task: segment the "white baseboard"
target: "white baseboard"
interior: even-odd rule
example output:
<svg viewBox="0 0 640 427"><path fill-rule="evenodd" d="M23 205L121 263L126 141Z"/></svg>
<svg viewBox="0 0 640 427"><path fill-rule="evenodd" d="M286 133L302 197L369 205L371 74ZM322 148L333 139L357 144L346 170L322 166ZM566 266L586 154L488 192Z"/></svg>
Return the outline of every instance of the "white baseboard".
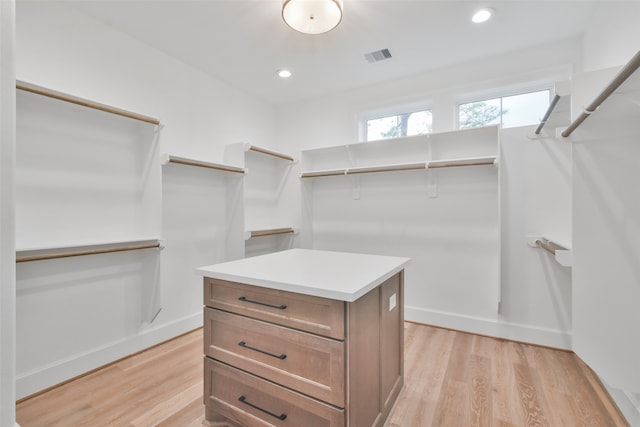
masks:
<svg viewBox="0 0 640 427"><path fill-rule="evenodd" d="M640 427L640 398L632 393L613 388L600 378L600 380L604 386L622 414L624 416L631 427Z"/></svg>
<svg viewBox="0 0 640 427"><path fill-rule="evenodd" d="M191 315L147 329L142 330L137 335L126 337L122 339L50 364L28 372L16 374L16 398L20 399L60 383L144 349L177 336L184 333L202 326L202 313L198 312Z"/></svg>
<svg viewBox="0 0 640 427"><path fill-rule="evenodd" d="M484 335L540 345L562 349L572 349L572 337L570 332L507 322L499 319L490 319L461 315L454 313L444 312L409 306L405 306L405 320Z"/></svg>

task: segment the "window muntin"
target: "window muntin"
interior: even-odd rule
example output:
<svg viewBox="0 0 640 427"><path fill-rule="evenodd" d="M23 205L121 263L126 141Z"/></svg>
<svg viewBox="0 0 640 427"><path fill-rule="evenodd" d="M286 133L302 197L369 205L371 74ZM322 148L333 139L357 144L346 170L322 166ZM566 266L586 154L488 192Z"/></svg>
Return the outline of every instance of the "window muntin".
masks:
<svg viewBox="0 0 640 427"><path fill-rule="evenodd" d="M458 105L458 124L460 129L497 124L501 124L503 128L522 126L538 123L548 106L549 102L550 90L538 91L471 102Z"/></svg>
<svg viewBox="0 0 640 427"><path fill-rule="evenodd" d="M421 110L368 119L365 124L365 141L396 138L406 136L418 135L432 132L432 114L431 110Z"/></svg>

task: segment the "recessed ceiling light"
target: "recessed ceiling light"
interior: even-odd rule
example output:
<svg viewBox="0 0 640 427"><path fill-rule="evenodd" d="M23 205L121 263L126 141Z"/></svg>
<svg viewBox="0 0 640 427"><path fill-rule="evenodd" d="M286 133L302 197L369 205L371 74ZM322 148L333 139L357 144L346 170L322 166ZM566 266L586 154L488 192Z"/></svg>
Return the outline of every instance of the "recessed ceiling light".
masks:
<svg viewBox="0 0 640 427"><path fill-rule="evenodd" d="M475 12L472 18L472 22L476 23L480 23L485 22L491 18L494 12L494 10L490 8L482 8Z"/></svg>
<svg viewBox="0 0 640 427"><path fill-rule="evenodd" d="M291 71L290 71L286 69L282 69L277 71L277 73L279 77L283 78L287 78L291 77L292 74Z"/></svg>

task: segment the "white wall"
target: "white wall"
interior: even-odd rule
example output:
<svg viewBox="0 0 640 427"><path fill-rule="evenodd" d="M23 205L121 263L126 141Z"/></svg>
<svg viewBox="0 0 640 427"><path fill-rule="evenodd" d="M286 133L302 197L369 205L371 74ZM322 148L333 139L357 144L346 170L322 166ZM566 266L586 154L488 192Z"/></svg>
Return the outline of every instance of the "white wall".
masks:
<svg viewBox="0 0 640 427"><path fill-rule="evenodd" d="M14 227L15 215L14 211L15 195L14 183L15 163L15 36L14 16L15 6L13 1L1 1L0 6L0 173L0 427L11 427L15 425L15 403L16 398L15 383L16 370L15 345L15 311L16 294L15 271L15 234Z"/></svg>
<svg viewBox="0 0 640 427"><path fill-rule="evenodd" d="M442 132L454 129L455 104L461 94L484 93L493 88L510 88L525 83L547 82L551 87L554 81L569 79L573 73L581 69L581 39L573 39L426 73L408 78L325 97L304 103L281 107L278 111L278 148L293 153L297 150L356 142L358 138L358 114L385 107L426 101L431 103L434 114L434 132ZM430 301L428 297L414 298L406 304L415 304L415 310L407 312L407 319L421 321L427 319L415 313L430 313L429 320L445 326L566 348L570 346L570 274L550 265L534 249L525 263L536 274L522 283L522 261L502 258L502 314L498 316L479 315L465 308L467 295L447 294L447 288L440 288L441 292ZM322 248L327 245L345 250L395 254L403 249L385 233L389 230L415 229L425 225L425 217L418 214L412 216L409 212L424 212L423 200L412 200L419 191L409 196L397 189L388 189L398 178L379 177L378 195L392 196L399 212L386 218L364 199L356 214L344 209L354 203L345 192L313 198L313 204L303 203L302 210L333 212L331 227L342 232L331 234L332 240L317 240L315 232L313 241L305 240L302 244ZM519 195L522 188L534 185L531 176L518 176L516 171L527 168L528 158L515 154L510 149L508 166L520 183L505 189L510 193L499 195L509 201L502 213L513 219L525 206L531 210L529 217L534 218L541 191ZM502 226L502 241L508 243L508 248L517 244L519 251L528 251L523 234L529 229L542 232L544 227L527 226L509 218ZM548 153L539 145L534 150L540 163L554 162L556 155L561 154L561 165L555 173L561 176L566 172L566 153ZM374 218L378 227L386 232L364 238L343 231L355 227L359 229ZM410 243L418 255L417 263L424 262L435 247L427 240L419 240ZM417 274L408 278L406 295L420 295L421 280L429 280ZM472 197L476 189L473 185L460 183L459 191ZM523 134L511 138L510 146L531 143ZM299 184L292 181L287 189L293 201ZM552 273L554 280L553 284L539 283ZM561 187L560 194L568 187L565 175ZM312 184L324 191L329 184ZM497 196L494 200L496 213L500 211ZM567 222L563 219L557 227L561 228ZM439 291L433 288L427 294ZM563 211L564 219L570 214ZM464 268L459 259L459 268ZM290 208L297 208L296 202Z"/></svg>
<svg viewBox="0 0 640 427"><path fill-rule="evenodd" d="M595 73L579 77L581 81L579 98L572 100L577 114L588 105L613 77L620 67L632 58L639 51L640 29L636 20L640 13L640 3L631 1L618 2L604 2L599 4L583 37L584 70ZM603 337L615 338L616 334L601 334L603 324L594 329L596 337L589 339L590 332L588 320L592 318L590 313L595 314L594 320L603 314L600 301L595 308L592 304L579 304L576 315L582 319L577 321L578 334L576 351L590 363L598 375L603 376L603 381L608 387L610 393L632 426L640 425L640 400L637 393L637 380L626 373L637 373L640 368L631 361L624 363L612 358L625 354L632 358L637 354L637 349L631 351L616 349L610 344L603 344ZM638 167L624 168L625 160L632 157L631 152L636 149L634 144L624 147L624 137L613 144L608 141L596 141L592 144L582 144L578 147L576 170L578 174L574 189L578 195L576 210L581 210L609 204L621 194L617 191L607 191L595 190L592 176L616 175L624 170L627 175L626 182L638 182ZM590 254L588 247L578 249L578 264L575 270L575 285L588 290L577 295L578 300L597 298L598 283L593 282L599 274L611 272L611 269L603 269L594 276L590 268L594 265L614 265L616 257L610 251L606 251L608 256L613 256L614 260L602 259L596 254ZM619 299L611 310L616 314L606 318L611 331L618 329L608 323L620 321ZM594 218L577 213L578 218L577 228L589 227ZM607 159L620 158L612 164L608 161L598 162L596 168L589 168L588 163L603 156ZM603 237L619 228L608 229L611 225L601 224L599 228ZM622 339L631 345L639 339L626 336ZM623 326L622 330L634 333L639 329ZM610 178L603 178L601 186L610 186ZM624 287L627 272L622 275L623 282L616 282L618 286ZM579 241L590 238L590 234L578 237ZM620 235L621 242L627 241L627 237ZM603 135L598 130L590 135ZM627 372L629 362L634 366ZM611 350L603 354L599 349ZM608 216L604 211L597 215ZM618 243L613 242L613 247L619 247ZM587 129L595 124L586 124ZM628 198L623 192L621 197Z"/></svg>
<svg viewBox="0 0 640 427"><path fill-rule="evenodd" d="M571 136L574 152L574 178L572 188L574 217L573 221L574 243L574 351L613 389L612 393L630 421L640 422L640 407L637 398L640 386L640 317L637 307L640 296L640 270L638 262L640 258L640 199L637 195L637 184L640 179L639 164L640 148L637 143L640 132L637 94L640 87L640 73L635 72L620 89L621 93L629 94L630 98L614 92ZM594 91L594 78L577 78L574 84L577 90L589 93ZM610 77L616 69L596 73ZM596 86L598 93L608 82Z"/></svg>
<svg viewBox="0 0 640 427"><path fill-rule="evenodd" d="M526 244L532 238L544 237L568 248L572 245L571 206L572 145L568 142L554 139L555 129L546 127L539 137L533 138L536 125L502 130L500 165L501 169L502 225L502 284L503 320L513 325L522 325L508 337L536 343L536 336L544 336L547 344L570 349L572 328L571 315L571 268L560 265L550 253Z"/></svg>
<svg viewBox="0 0 640 427"><path fill-rule="evenodd" d="M215 162L222 162L225 144L245 141L268 147L274 145L275 117L273 108L128 36L83 15L71 6L56 2L20 2L17 6L17 79L158 118L162 124L152 157L158 163L149 165L155 193L152 208L141 221L125 221L125 227L106 230L84 226L86 218L59 223L66 234L98 239L110 234L160 233L167 247L163 252L147 251L28 263L19 266L17 312L18 398L50 385L201 325L201 280L194 272L195 267L221 261L238 255L226 247L232 216L233 192L239 181L220 172L192 169L187 166L159 164L158 151ZM48 200L49 208L62 207L69 212L63 201L47 197L46 189L31 183L31 202L19 204L18 209L24 213L38 201ZM58 243L65 234L44 228L36 234L22 226L19 238L29 237L29 244L38 244L38 235L46 235ZM75 170L75 175L81 182L88 202L108 189L91 194L87 172ZM144 322L153 298L159 295L162 311L151 325ZM63 159L64 151L49 150L46 159L54 163ZM30 165L44 161L31 152L20 157ZM126 218L127 212L116 210L112 216ZM131 215L138 215L136 202L131 203ZM125 171L129 160L126 156L124 164L115 166ZM108 163L118 162L107 152ZM104 127L96 138L106 138ZM99 215L101 220L110 221L109 215ZM123 196L128 204L132 198Z"/></svg>
<svg viewBox="0 0 640 427"><path fill-rule="evenodd" d="M608 1L606 2L598 2L590 24L584 34L584 71L593 71L621 65L627 62L640 48L638 44L640 37L640 27L637 22L640 15L640 2L634 1Z"/></svg>

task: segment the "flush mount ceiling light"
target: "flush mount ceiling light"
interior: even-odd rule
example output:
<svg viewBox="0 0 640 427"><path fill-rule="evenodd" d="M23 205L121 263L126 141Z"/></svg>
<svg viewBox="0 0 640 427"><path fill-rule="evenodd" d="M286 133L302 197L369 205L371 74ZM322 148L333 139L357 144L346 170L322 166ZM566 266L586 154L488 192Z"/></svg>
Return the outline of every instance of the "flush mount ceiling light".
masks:
<svg viewBox="0 0 640 427"><path fill-rule="evenodd" d="M340 22L342 18L342 14L343 0L283 0L282 7L282 16L286 24L297 31L308 34L319 34L327 32L336 27Z"/></svg>
<svg viewBox="0 0 640 427"><path fill-rule="evenodd" d="M495 11L491 8L482 8L475 12L473 16L472 17L472 22L476 23L480 23L485 22L490 19L493 15Z"/></svg>
<svg viewBox="0 0 640 427"><path fill-rule="evenodd" d="M279 77L284 79L287 78L291 77L292 74L291 71L290 71L286 69L279 69L277 73Z"/></svg>

